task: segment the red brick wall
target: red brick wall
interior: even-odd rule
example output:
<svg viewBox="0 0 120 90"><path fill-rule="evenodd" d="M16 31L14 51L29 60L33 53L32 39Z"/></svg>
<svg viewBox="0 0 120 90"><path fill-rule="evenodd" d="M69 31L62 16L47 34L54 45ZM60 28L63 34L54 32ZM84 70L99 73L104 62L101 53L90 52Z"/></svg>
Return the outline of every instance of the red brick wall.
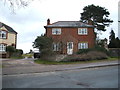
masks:
<svg viewBox="0 0 120 90"><path fill-rule="evenodd" d="M95 41L95 36L93 28L88 28L88 35L78 35L78 28L61 28L61 35L52 35L52 28L46 28L46 34L48 37L52 37L54 39L52 40L59 41L64 40L64 42L70 42L70 41L74 43L73 51L74 53L78 51L78 43L81 42L88 42L88 47L90 48L94 47ZM66 55L67 51L66 48L64 48L64 52Z"/></svg>

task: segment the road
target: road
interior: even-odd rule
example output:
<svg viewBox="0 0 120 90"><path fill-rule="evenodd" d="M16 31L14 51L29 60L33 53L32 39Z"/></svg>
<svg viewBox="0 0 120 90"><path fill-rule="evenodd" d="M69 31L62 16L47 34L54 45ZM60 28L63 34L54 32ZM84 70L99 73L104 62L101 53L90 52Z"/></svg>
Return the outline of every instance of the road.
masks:
<svg viewBox="0 0 120 90"><path fill-rule="evenodd" d="M64 71L51 72L37 73L26 74L12 75L4 75L3 78L3 88L118 88L118 66L110 66L106 67L92 68L84 69L80 69Z"/></svg>

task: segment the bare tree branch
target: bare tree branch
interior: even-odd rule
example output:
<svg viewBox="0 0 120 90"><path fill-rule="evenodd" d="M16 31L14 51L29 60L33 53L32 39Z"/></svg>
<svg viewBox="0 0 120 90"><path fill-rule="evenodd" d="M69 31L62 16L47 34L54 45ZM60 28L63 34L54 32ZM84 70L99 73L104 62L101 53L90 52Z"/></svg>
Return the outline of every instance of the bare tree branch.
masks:
<svg viewBox="0 0 120 90"><path fill-rule="evenodd" d="M13 13L18 9L22 7L23 8L27 7L32 1L36 1L34 0L2 0L5 6L6 4L9 8L10 6L10 9Z"/></svg>

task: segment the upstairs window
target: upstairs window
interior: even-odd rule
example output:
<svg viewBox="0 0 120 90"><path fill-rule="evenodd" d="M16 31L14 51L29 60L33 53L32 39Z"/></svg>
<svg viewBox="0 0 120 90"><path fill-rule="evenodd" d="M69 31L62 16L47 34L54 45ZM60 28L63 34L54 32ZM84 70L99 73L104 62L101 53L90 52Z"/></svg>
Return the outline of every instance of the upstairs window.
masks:
<svg viewBox="0 0 120 90"><path fill-rule="evenodd" d="M5 31L0 31L0 38L5 39L7 38L7 32Z"/></svg>
<svg viewBox="0 0 120 90"><path fill-rule="evenodd" d="M88 47L88 43L78 43L78 49L87 49Z"/></svg>
<svg viewBox="0 0 120 90"><path fill-rule="evenodd" d="M78 28L78 34L81 35L87 35L88 33L88 32L87 28Z"/></svg>
<svg viewBox="0 0 120 90"><path fill-rule="evenodd" d="M52 30L52 34L55 35L60 35L61 33L61 29L59 28L53 28Z"/></svg>
<svg viewBox="0 0 120 90"><path fill-rule="evenodd" d="M4 44L0 44L0 52L5 52L6 50L6 45Z"/></svg>

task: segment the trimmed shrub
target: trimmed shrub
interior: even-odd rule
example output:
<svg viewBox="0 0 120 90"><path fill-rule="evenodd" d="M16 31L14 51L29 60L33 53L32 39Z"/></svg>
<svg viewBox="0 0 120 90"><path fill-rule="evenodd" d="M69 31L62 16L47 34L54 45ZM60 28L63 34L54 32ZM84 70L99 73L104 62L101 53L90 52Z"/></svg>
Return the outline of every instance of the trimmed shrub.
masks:
<svg viewBox="0 0 120 90"><path fill-rule="evenodd" d="M79 54L88 53L88 52L92 50L93 49L81 49L76 53Z"/></svg>
<svg viewBox="0 0 120 90"><path fill-rule="evenodd" d="M85 49L81 49L76 53L78 54L89 53L87 52L93 51L97 51L105 53L108 55L110 53L104 48L96 45L94 48Z"/></svg>
<svg viewBox="0 0 120 90"><path fill-rule="evenodd" d="M89 51L88 53L78 54L73 55L69 56L68 56L61 61L83 61L96 60L107 59L108 57L105 53L98 51Z"/></svg>

